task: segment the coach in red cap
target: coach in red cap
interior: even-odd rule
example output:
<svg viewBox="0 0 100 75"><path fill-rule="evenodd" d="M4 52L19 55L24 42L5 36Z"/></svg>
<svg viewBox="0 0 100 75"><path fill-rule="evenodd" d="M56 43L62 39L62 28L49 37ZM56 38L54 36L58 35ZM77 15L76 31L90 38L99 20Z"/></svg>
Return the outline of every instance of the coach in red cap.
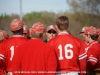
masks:
<svg viewBox="0 0 100 75"><path fill-rule="evenodd" d="M45 28L44 30L44 25L41 23L40 22L33 24L33 25L30 29L31 40L30 40L26 43L22 45L17 48L16 53L14 56L13 61L13 75L17 75L15 74L20 75L55 75L55 73L54 73L56 70L57 65L55 53L51 46L50 46L42 41L44 34ZM48 72L51 71L51 73ZM18 73L21 72L21 74Z"/></svg>
<svg viewBox="0 0 100 75"><path fill-rule="evenodd" d="M53 25L49 25L46 30L46 35L47 39L43 42L48 42L49 40L53 38L57 35L57 31L55 26Z"/></svg>

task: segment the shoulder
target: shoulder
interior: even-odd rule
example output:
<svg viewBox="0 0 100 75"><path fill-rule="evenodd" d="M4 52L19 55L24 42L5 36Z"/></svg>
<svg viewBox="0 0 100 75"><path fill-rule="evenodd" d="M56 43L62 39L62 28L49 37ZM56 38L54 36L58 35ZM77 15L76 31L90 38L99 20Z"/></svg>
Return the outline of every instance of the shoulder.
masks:
<svg viewBox="0 0 100 75"><path fill-rule="evenodd" d="M53 38L46 43L52 46L55 42L57 40L54 38Z"/></svg>
<svg viewBox="0 0 100 75"><path fill-rule="evenodd" d="M7 39L2 42L0 44L3 45L8 43L9 39Z"/></svg>
<svg viewBox="0 0 100 75"><path fill-rule="evenodd" d="M75 39L77 41L81 42L81 40L80 39L76 37L71 35L73 39Z"/></svg>
<svg viewBox="0 0 100 75"><path fill-rule="evenodd" d="M77 45L82 45L82 41L78 38L72 35L70 37L74 44L75 43Z"/></svg>
<svg viewBox="0 0 100 75"><path fill-rule="evenodd" d="M100 44L98 43L94 44L89 48L92 49L90 48L96 49L100 49Z"/></svg>

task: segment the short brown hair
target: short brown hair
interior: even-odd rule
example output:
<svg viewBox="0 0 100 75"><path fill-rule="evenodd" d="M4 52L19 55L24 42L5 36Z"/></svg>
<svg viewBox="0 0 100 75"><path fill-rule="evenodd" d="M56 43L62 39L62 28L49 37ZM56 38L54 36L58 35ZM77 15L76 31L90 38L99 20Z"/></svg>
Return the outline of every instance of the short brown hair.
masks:
<svg viewBox="0 0 100 75"><path fill-rule="evenodd" d="M56 19L56 24L60 31L62 31L67 30L69 25L69 21L67 17L65 16L61 16Z"/></svg>
<svg viewBox="0 0 100 75"><path fill-rule="evenodd" d="M37 33L35 34L31 34L31 37L35 38L39 38L43 37L43 33Z"/></svg>

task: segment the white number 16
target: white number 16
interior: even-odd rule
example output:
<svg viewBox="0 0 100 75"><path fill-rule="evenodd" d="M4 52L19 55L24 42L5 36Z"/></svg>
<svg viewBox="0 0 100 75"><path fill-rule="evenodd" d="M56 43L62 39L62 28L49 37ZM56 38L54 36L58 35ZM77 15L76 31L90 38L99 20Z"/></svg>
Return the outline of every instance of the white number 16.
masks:
<svg viewBox="0 0 100 75"><path fill-rule="evenodd" d="M69 50L68 47L71 48L73 48L73 45L71 44L67 44L64 46L65 56L66 59L71 59L73 56L73 52L70 48ZM62 45L59 45L58 48L60 53L59 60L63 60L64 59L62 55ZM67 54L70 53L70 55Z"/></svg>

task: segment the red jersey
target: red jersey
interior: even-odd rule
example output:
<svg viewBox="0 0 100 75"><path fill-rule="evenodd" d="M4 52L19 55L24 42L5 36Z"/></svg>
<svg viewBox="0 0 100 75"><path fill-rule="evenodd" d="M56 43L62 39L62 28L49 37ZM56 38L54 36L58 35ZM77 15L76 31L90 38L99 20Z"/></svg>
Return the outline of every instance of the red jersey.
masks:
<svg viewBox="0 0 100 75"><path fill-rule="evenodd" d="M81 41L83 46L85 49L84 48L85 51L84 52L88 51L87 50L87 48L89 45L90 44L85 42L87 41L83 40Z"/></svg>
<svg viewBox="0 0 100 75"><path fill-rule="evenodd" d="M13 57L16 47L17 47L22 44L26 42L27 41L29 41L27 39L20 35L15 35L6 40L2 42L0 49L1 51L0 55L4 56L6 64L6 71L8 72L12 72L12 61Z"/></svg>
<svg viewBox="0 0 100 75"><path fill-rule="evenodd" d="M47 75L49 74L45 72L50 71L56 71L57 64L56 57L55 53L51 46L43 42L42 40L38 39L32 39L30 40L26 43L18 47L15 53L13 60L13 66L12 64L13 68L13 72L14 74L12 75L16 75L17 74L14 73L17 71L21 71L23 72L23 75L34 75L32 74L38 75L42 75L40 74L44 75ZM28 72L28 71L30 72L25 74L25 72ZM50 75L55 75L51 73L51 74L48 75ZM17 72L18 73L17 75L19 75L21 75ZM42 72L44 73L41 73Z"/></svg>
<svg viewBox="0 0 100 75"><path fill-rule="evenodd" d="M2 54L0 54L0 75L4 75L4 70L5 66L4 57ZM1 47L1 42L0 45ZM1 53L1 50L0 52Z"/></svg>
<svg viewBox="0 0 100 75"><path fill-rule="evenodd" d="M92 42L90 45L93 44L91 47L88 49L88 52L87 52L87 70L93 70L97 68L100 68L100 65L99 62L100 60L99 59L100 59L100 45L98 41L94 41L94 42ZM94 44L93 44L94 43Z"/></svg>
<svg viewBox="0 0 100 75"><path fill-rule="evenodd" d="M57 67L58 65L57 70L58 71L79 71L79 66L78 59L79 53L82 48L81 41L77 38L67 33L62 33L58 34L55 38L51 39L48 43L49 44L53 47L55 51L57 56L58 62Z"/></svg>
<svg viewBox="0 0 100 75"><path fill-rule="evenodd" d="M80 55L79 54L80 58L79 56L80 62L79 60L80 64L80 71L81 71L80 75L86 75L86 62L87 52L89 44L90 43L86 43L85 40L83 40L81 41L84 49L81 51L80 50ZM81 56L82 54L85 56ZM84 55L84 54L85 54L86 55Z"/></svg>

